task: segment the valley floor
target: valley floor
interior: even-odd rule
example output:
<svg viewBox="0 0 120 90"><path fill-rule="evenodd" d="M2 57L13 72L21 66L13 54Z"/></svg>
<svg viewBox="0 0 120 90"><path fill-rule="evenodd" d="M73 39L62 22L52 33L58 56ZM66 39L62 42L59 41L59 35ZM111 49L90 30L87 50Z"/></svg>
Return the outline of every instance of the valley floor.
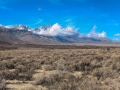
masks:
<svg viewBox="0 0 120 90"><path fill-rule="evenodd" d="M64 46L62 47L61 45L61 48L53 48L49 47L45 48L46 47L38 48L21 48L15 49L17 48L7 50L5 49L0 51L0 90L29 90L120 90L120 48L118 47L109 47L83 46L75 48L73 47L72 49Z"/></svg>

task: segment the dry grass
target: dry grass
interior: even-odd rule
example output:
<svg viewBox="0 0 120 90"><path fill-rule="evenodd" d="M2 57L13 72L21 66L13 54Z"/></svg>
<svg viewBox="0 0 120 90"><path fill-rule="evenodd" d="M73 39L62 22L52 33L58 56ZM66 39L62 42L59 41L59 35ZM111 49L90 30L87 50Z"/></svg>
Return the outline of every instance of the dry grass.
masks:
<svg viewBox="0 0 120 90"><path fill-rule="evenodd" d="M104 47L105 48L101 48L79 49L80 48L74 49L54 49L46 48L48 49L41 48L37 48L37 49L34 48L24 49L9 50L3 51L5 50L0 51L0 90L7 90L5 89L12 90L120 90L120 48Z"/></svg>

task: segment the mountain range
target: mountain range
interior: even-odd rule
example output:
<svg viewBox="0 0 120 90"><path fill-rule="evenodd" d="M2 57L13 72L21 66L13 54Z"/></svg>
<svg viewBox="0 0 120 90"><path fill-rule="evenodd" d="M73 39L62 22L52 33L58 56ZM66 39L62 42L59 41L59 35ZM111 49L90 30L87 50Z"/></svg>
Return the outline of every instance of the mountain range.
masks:
<svg viewBox="0 0 120 90"><path fill-rule="evenodd" d="M6 26L0 25L0 43L2 42L12 44L71 44L88 43L115 43L115 41L113 41L105 37L95 37L97 36L93 37L85 36L78 33L77 30L74 29L69 27L65 28L62 28L58 25L57 24L53 26L49 25L43 26L36 28L33 29L27 26L20 24L21 25L13 26ZM93 33L92 31L91 36Z"/></svg>

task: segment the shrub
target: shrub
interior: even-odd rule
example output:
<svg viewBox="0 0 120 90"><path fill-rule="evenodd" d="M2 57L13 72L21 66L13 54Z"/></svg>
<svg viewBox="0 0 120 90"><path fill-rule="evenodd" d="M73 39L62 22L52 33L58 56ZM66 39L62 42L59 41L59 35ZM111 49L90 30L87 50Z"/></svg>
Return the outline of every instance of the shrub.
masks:
<svg viewBox="0 0 120 90"><path fill-rule="evenodd" d="M95 69L92 73L93 76L97 77L98 80L103 79L101 80L105 80L107 78L112 78L113 79L118 77L119 75L117 72L109 68L102 68L98 69Z"/></svg>
<svg viewBox="0 0 120 90"><path fill-rule="evenodd" d="M0 65L0 68L1 70L6 69L14 69L15 67L13 63L11 61L3 60Z"/></svg>
<svg viewBox="0 0 120 90"><path fill-rule="evenodd" d="M5 79L1 79L0 77L0 90L6 90L6 80Z"/></svg>
<svg viewBox="0 0 120 90"><path fill-rule="evenodd" d="M28 71L27 70L26 66L22 65L18 65L14 68L17 69L20 73L24 72Z"/></svg>
<svg viewBox="0 0 120 90"><path fill-rule="evenodd" d="M3 70L5 71L1 71L0 75L1 77L6 79L7 80L11 80L19 78L17 77L18 75L18 71L16 70L8 71L10 70Z"/></svg>

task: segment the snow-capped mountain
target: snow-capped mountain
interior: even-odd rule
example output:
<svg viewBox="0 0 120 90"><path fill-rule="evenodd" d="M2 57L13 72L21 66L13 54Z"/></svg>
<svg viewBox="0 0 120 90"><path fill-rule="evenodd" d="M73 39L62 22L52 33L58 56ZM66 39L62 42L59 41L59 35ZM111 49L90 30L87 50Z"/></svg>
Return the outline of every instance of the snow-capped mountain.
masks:
<svg viewBox="0 0 120 90"><path fill-rule="evenodd" d="M14 26L14 27L20 30L22 30L31 31L32 29L27 26L23 25L24 24L20 24L16 26Z"/></svg>
<svg viewBox="0 0 120 90"><path fill-rule="evenodd" d="M51 25L45 25L47 26L42 26L38 28L36 28L35 27L34 32L40 32L42 30L46 31L52 27Z"/></svg>
<svg viewBox="0 0 120 90"><path fill-rule="evenodd" d="M51 25L42 26L38 28L32 29L27 26L21 24L16 26L6 26L0 25L0 41L4 41L10 43L18 43L22 44L20 43L35 44L51 44L68 43L113 43L113 41L107 38L106 39L106 35L105 32L101 33L96 33L95 31L90 33L86 35L82 35L77 31L78 30L73 28L68 26L69 27L64 28L58 24L57 23L51 26Z"/></svg>
<svg viewBox="0 0 120 90"><path fill-rule="evenodd" d="M18 30L16 29L21 30L31 31L33 30L29 27L22 24L18 24L20 25L12 26L6 26L0 25L0 27L3 27L7 29L15 29Z"/></svg>

